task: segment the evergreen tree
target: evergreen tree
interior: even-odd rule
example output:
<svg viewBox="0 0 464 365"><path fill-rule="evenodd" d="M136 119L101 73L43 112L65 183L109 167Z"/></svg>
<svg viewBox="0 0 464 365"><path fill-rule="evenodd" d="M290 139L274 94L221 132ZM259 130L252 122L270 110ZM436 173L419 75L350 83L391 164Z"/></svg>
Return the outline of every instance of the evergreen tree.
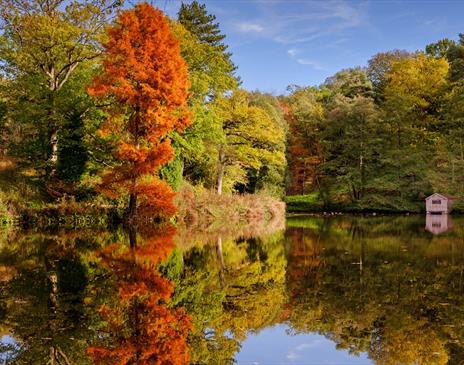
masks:
<svg viewBox="0 0 464 365"><path fill-rule="evenodd" d="M225 35L221 34L219 27L219 23L215 22L216 18L215 15L209 14L207 13L206 6L195 1L190 4L186 4L182 3L178 15L178 20L187 30L196 35L199 40L203 43L206 43L213 46L218 47L225 51L228 47L222 42L225 38Z"/></svg>
<svg viewBox="0 0 464 365"><path fill-rule="evenodd" d="M229 67L228 73L233 76L237 68L233 63L231 59L232 54L227 51L228 46L224 43L225 35L221 34L219 27L219 23L216 22L216 16L208 13L204 4L201 4L194 0L191 4L182 4L178 13L178 21L191 33L197 37L200 42L207 44L215 48L218 52L223 54L224 58L227 62Z"/></svg>

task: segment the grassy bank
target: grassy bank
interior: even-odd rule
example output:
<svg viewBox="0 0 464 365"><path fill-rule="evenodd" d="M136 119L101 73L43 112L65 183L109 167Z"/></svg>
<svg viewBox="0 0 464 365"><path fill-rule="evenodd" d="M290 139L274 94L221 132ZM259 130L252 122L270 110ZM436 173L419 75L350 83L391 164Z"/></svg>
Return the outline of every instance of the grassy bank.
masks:
<svg viewBox="0 0 464 365"><path fill-rule="evenodd" d="M235 225L241 222L260 223L266 222L272 219L285 216L285 203L274 198L262 195L246 194L241 195L229 194L218 195L213 191L199 187L195 187L185 184L177 195L176 202L178 209L177 219L180 224L187 224L193 226L206 227L212 224L223 225Z"/></svg>
<svg viewBox="0 0 464 365"><path fill-rule="evenodd" d="M29 226L37 225L41 226L64 225L73 227L92 226L99 226L122 221L124 214L124 204L116 204L100 195L95 195L91 199L77 200L71 195L65 195L57 199L51 199L44 186L36 176L34 171L19 168L14 160L2 159L0 163L0 224L5 225L19 224ZM212 191L190 185L185 183L177 195L176 202L178 209L176 219L179 224L205 229L212 226L219 226L240 227L246 231L246 224L257 225L285 216L285 204L273 198L259 195L236 195L228 194L218 195Z"/></svg>
<svg viewBox="0 0 464 365"><path fill-rule="evenodd" d="M383 213L425 213L425 199L409 200L405 198L398 197L371 195L357 202L352 202L348 200L339 199L333 201L325 202L317 192L305 195L297 195L287 196L285 199L288 213L318 213L329 212L352 213L368 213L372 212ZM464 213L464 201L458 199L455 202L453 210L454 213Z"/></svg>
<svg viewBox="0 0 464 365"><path fill-rule="evenodd" d="M212 191L201 188L196 188L189 185L184 185L177 196L178 213L177 218L178 227L177 242L180 247L188 247L195 244L215 244L219 238L223 240L266 236L272 234L285 228L285 203L274 198L260 195L236 195L228 194L218 195Z"/></svg>

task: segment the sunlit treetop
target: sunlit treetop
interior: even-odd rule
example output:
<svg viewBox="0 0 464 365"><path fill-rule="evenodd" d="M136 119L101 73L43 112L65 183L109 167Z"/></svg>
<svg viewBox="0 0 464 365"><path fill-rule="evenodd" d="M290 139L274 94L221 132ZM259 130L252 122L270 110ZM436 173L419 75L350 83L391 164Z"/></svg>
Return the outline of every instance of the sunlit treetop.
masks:
<svg viewBox="0 0 464 365"><path fill-rule="evenodd" d="M181 56L178 42L172 34L167 19L161 11L146 3L137 5L133 10L121 13L114 26L108 29L109 40L105 45L105 56L103 62L103 73L97 77L89 92L95 96L111 96L119 105L124 105L120 113L129 112L130 116L138 116L131 121L130 131L137 127L137 134L146 136L151 135L156 138L164 135L172 129L182 130L188 123L188 116L186 112L186 101L188 94L187 67Z"/></svg>

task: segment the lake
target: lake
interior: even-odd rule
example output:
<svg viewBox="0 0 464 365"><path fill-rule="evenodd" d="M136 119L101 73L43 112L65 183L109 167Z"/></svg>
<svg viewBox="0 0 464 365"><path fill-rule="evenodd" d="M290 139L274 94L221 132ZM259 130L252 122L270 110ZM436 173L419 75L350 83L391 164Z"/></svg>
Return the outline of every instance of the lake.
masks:
<svg viewBox="0 0 464 365"><path fill-rule="evenodd" d="M128 230L122 228L31 231L5 230L0 232L0 363L7 364L203 364L457 364L464 363L464 217L386 216L336 216L330 217L298 216L288 218L283 227L243 231L231 227L198 232L166 225L155 227L146 225Z"/></svg>

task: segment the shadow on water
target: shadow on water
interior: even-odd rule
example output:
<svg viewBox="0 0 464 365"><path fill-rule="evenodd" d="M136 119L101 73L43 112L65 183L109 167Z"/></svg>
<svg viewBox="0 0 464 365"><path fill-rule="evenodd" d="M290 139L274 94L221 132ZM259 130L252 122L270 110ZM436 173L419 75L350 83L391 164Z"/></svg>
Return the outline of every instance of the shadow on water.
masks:
<svg viewBox="0 0 464 365"><path fill-rule="evenodd" d="M276 363L302 364L307 362L361 364L461 364L464 360L464 327L464 219L460 217L437 216L436 217L298 217L287 219L286 228L261 230L262 235L226 230L195 235L190 231L183 237L170 225L94 231L16 232L0 237L0 297L1 361L6 364L199 364L266 363L271 359Z"/></svg>

